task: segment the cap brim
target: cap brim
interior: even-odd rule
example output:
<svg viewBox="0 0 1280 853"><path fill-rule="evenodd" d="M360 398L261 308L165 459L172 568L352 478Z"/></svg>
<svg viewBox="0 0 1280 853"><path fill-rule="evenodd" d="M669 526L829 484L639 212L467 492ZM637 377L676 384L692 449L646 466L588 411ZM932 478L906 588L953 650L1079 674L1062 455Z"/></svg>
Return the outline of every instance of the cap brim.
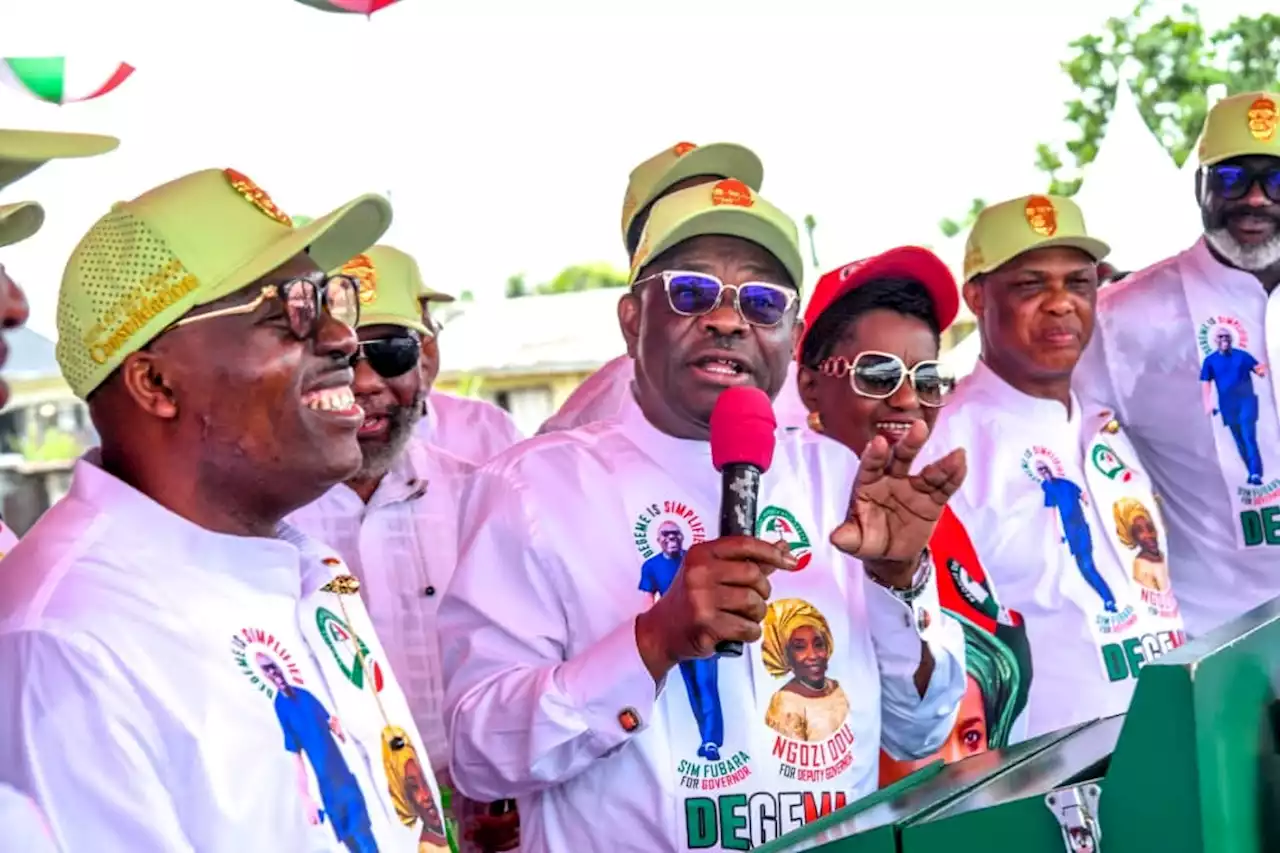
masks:
<svg viewBox="0 0 1280 853"><path fill-rule="evenodd" d="M970 281L977 276L987 274L998 269L1016 258L1029 252L1047 248L1061 247L1074 248L1084 252L1096 262L1100 262L1110 254L1111 248L1107 243L1095 238L1084 236L1065 236L1046 239L1005 258L997 258L968 274L965 280Z"/></svg>
<svg viewBox="0 0 1280 853"><path fill-rule="evenodd" d="M322 270L335 270L358 254L364 253L376 243L388 229L393 218L390 203L379 195L370 194L359 197L303 227L298 228L241 266L216 286L200 291L196 305L207 304L242 289L305 251Z"/></svg>
<svg viewBox="0 0 1280 853"><path fill-rule="evenodd" d="M92 157L107 153L116 149L120 143L118 139L108 136L72 133L14 130L0 130L0 189L31 173L51 160Z"/></svg>
<svg viewBox="0 0 1280 853"><path fill-rule="evenodd" d="M428 302L443 303L449 303L457 300L454 296L427 288L425 288L419 295L419 300Z"/></svg>
<svg viewBox="0 0 1280 853"><path fill-rule="evenodd" d="M737 179L759 193L763 178L763 163L756 154L743 146L731 143L714 143L694 148L675 160L671 166L653 186L647 195L638 199L631 219L628 223L629 229L635 216L678 183L693 177L702 176Z"/></svg>
<svg viewBox="0 0 1280 853"><path fill-rule="evenodd" d="M412 320L401 315L396 315L373 313L367 315L362 313L359 319L358 326L363 328L368 326L383 325L397 326L411 329L425 336L431 336L430 332L420 319Z"/></svg>
<svg viewBox="0 0 1280 853"><path fill-rule="evenodd" d="M1277 157L1277 150L1275 145L1261 142L1254 145L1248 145L1217 152L1206 158L1199 158L1199 164L1203 167L1211 166L1237 157L1258 156L1265 156L1273 159Z"/></svg>
<svg viewBox="0 0 1280 853"><path fill-rule="evenodd" d="M45 215L42 207L37 202L21 202L14 204L0 206L0 247L12 245L27 239L39 231L43 223Z"/></svg>
<svg viewBox="0 0 1280 853"><path fill-rule="evenodd" d="M678 224L654 245L649 255L650 261L669 249L694 237L717 235L736 237L755 243L777 258L791 277L798 291L803 283L804 264L798 248L785 231L768 219L752 212L750 208L722 206L703 210L693 214ZM639 267L631 274L631 283L638 279L640 271Z"/></svg>

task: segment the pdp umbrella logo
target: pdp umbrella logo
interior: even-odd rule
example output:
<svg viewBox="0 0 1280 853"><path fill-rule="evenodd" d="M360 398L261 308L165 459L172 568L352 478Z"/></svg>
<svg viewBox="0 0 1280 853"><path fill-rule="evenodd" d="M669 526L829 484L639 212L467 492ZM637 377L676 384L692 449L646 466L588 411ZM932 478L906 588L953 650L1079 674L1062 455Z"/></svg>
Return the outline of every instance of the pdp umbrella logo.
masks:
<svg viewBox="0 0 1280 853"><path fill-rule="evenodd" d="M775 506L768 506L761 513L757 522L758 537L765 541L786 543L792 555L798 561L797 570L805 569L812 559L811 543L805 531L793 514L785 509Z"/></svg>
<svg viewBox="0 0 1280 853"><path fill-rule="evenodd" d="M322 638L330 650L343 673L357 689L363 689L366 682L366 671L372 679L374 691L381 692L385 683L381 666L372 656L367 646L342 619L324 607L319 607L316 613L316 622Z"/></svg>

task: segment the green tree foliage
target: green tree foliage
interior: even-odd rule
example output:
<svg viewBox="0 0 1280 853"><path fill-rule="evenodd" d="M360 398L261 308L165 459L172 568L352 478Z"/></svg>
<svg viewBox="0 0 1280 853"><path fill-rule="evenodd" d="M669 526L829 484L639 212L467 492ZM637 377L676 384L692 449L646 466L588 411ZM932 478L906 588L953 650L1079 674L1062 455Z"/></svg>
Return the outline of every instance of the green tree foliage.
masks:
<svg viewBox="0 0 1280 853"><path fill-rule="evenodd" d="M1178 15L1153 16L1149 0L1142 0L1127 17L1109 19L1099 33L1082 36L1069 44L1070 58L1061 65L1080 94L1066 104L1066 120L1080 129L1078 137L1066 143L1065 152L1043 143L1037 149L1037 166L1050 176L1050 192L1071 196L1079 189L1081 179L1074 173L1095 159L1114 105L1117 83L1123 79L1132 87L1142 118L1179 166L1195 147L1208 110L1207 90L1220 83L1231 93L1275 87L1280 77L1280 15L1265 14L1256 18L1240 17L1214 33L1206 29L1196 8L1185 4Z"/></svg>
<svg viewBox="0 0 1280 853"><path fill-rule="evenodd" d="M986 206L985 200L976 197L971 203L970 210L959 220L945 218L939 221L938 226L943 235L948 238L953 238L973 225L977 217Z"/></svg>
<svg viewBox="0 0 1280 853"><path fill-rule="evenodd" d="M815 233L816 229L816 218L811 214L807 214L804 218L803 223L806 230L811 254L811 258L812 264L815 269L820 268L819 260L816 249Z"/></svg>
<svg viewBox="0 0 1280 853"><path fill-rule="evenodd" d="M551 294L575 292L606 288L616 288L627 287L628 275L605 262L570 265L563 270L552 280L529 289L523 274L512 276L507 281L506 294L507 298L516 298L533 294Z"/></svg>

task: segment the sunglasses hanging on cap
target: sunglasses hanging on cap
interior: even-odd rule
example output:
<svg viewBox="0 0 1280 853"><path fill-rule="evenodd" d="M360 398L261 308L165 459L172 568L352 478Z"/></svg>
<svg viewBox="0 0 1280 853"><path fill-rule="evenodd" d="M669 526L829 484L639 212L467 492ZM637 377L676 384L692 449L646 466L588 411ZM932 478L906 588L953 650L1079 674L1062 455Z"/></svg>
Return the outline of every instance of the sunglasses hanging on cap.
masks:
<svg viewBox="0 0 1280 853"><path fill-rule="evenodd" d="M822 373L838 378L849 377L851 388L858 395L872 399L887 399L893 396L909 378L920 404L927 407L941 407L956 385L956 379L949 369L936 360L921 361L908 369L901 358L891 354L873 351L859 353L852 362L842 357L829 357L817 366Z"/></svg>
<svg viewBox="0 0 1280 853"><path fill-rule="evenodd" d="M392 379L403 375L419 365L421 340L415 333L369 340L360 342L357 352L352 358L352 366L356 365L360 360L366 360L374 371L380 376L386 379Z"/></svg>
<svg viewBox="0 0 1280 853"><path fill-rule="evenodd" d="M208 319L254 313L266 300L279 300L291 332L300 340L307 340L316 336L319 318L323 312L342 324L355 328L359 318L359 284L354 278L344 275L327 276L317 274L313 276L299 276L280 283L264 285L256 298L244 304L184 317L171 325L175 328Z"/></svg>
<svg viewBox="0 0 1280 853"><path fill-rule="evenodd" d="M733 304L743 318L751 325L770 327L778 325L795 302L798 294L793 288L767 282L749 282L734 286L725 284L718 278L709 274L689 271L668 270L636 280L633 287L655 280L662 279L671 311L684 316L701 316L712 312L721 305L727 291L732 291Z"/></svg>
<svg viewBox="0 0 1280 853"><path fill-rule="evenodd" d="M1237 200L1245 197L1255 184L1260 186L1267 199L1274 203L1280 203L1280 167L1253 167L1232 163L1215 164L1207 170L1208 187L1213 193L1226 200Z"/></svg>

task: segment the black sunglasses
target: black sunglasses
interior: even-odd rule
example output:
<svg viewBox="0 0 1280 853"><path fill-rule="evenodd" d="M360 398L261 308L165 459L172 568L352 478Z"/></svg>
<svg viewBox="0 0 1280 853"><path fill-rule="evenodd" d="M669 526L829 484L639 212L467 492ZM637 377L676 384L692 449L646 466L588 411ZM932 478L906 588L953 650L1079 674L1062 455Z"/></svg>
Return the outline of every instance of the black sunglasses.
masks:
<svg viewBox="0 0 1280 853"><path fill-rule="evenodd" d="M369 340L360 342L357 352L352 358L353 367L361 359L367 360L371 368L380 376L386 379L392 379L403 375L419 365L421 346L421 340L414 332L402 335Z"/></svg>
<svg viewBox="0 0 1280 853"><path fill-rule="evenodd" d="M1245 197L1256 183L1260 185L1264 194L1271 202L1280 203L1280 167L1273 166L1261 167L1254 167L1233 163L1221 163L1207 168L1207 181L1209 189L1215 194L1226 200L1237 200Z"/></svg>

